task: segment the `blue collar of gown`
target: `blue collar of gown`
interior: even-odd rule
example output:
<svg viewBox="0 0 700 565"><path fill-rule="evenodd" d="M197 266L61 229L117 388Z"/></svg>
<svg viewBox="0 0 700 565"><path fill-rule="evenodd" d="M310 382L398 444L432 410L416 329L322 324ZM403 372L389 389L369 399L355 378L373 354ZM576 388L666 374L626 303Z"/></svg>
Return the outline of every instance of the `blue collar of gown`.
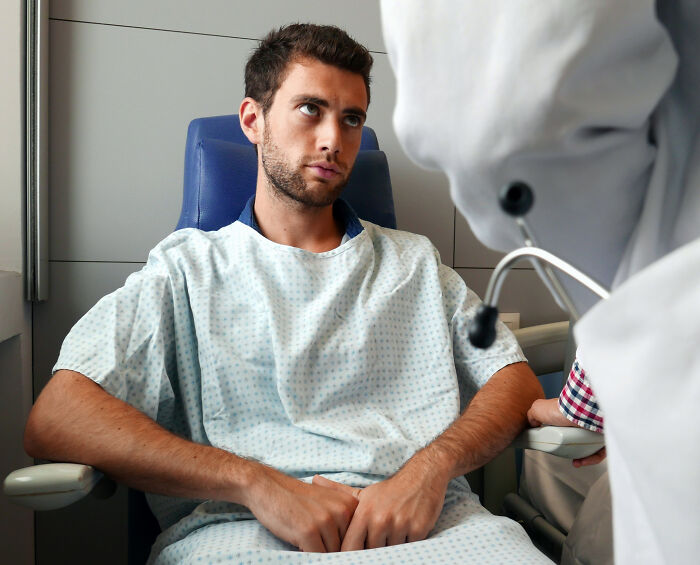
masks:
<svg viewBox="0 0 700 565"><path fill-rule="evenodd" d="M352 239L364 229L357 215L350 205L342 199L339 198L333 205L333 214L345 227L345 234L348 239ZM254 194L247 202L238 219L242 223L254 229L263 235L256 220L253 210L255 199Z"/></svg>

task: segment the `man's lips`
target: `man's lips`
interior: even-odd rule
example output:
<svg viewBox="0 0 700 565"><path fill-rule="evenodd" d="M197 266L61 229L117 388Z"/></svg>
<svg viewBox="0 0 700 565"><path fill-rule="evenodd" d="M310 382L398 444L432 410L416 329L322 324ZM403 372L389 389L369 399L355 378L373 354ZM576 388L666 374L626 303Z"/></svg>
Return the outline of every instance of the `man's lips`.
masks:
<svg viewBox="0 0 700 565"><path fill-rule="evenodd" d="M310 163L312 164L307 165L310 169L318 175L326 179L334 177L336 175L340 174L340 169L335 163L322 162Z"/></svg>

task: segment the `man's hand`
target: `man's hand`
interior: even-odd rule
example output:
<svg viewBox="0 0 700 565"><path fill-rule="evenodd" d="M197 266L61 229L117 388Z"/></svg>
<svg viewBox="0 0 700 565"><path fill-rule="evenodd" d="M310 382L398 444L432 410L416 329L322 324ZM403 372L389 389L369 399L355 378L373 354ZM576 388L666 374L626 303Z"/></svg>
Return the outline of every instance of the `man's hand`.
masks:
<svg viewBox="0 0 700 565"><path fill-rule="evenodd" d="M562 426L568 426L575 427L575 424L566 418L559 409L557 397L549 399L539 399L534 401L527 413L528 420L531 427L538 427L543 425Z"/></svg>
<svg viewBox="0 0 700 565"><path fill-rule="evenodd" d="M595 453L589 456L582 458L578 459L574 459L572 462L573 466L577 468L579 467L598 464L603 461L606 457L606 448L604 447Z"/></svg>
<svg viewBox="0 0 700 565"><path fill-rule="evenodd" d="M341 485L345 489L329 488L315 484L308 484L288 476L274 469L261 465L260 472L252 485L243 502L253 513L262 525L275 535L297 547L303 552L340 552L341 545L358 503L357 493L361 490Z"/></svg>
<svg viewBox="0 0 700 565"><path fill-rule="evenodd" d="M376 548L409 542L423 540L433 528L441 512L449 480L420 465L413 465L409 463L393 477L365 488L359 494L359 503L342 542L341 551L349 551ZM314 484L343 492L350 488L316 475L313 480Z"/></svg>
<svg viewBox="0 0 700 565"><path fill-rule="evenodd" d="M576 424L567 419L559 410L557 397L549 399L542 399L536 400L528 411L527 415L529 423L531 427L538 427L543 425L562 426L576 427ZM574 467L579 467L598 464L606 458L606 453L605 446L597 452L589 456L578 459L574 459L572 463Z"/></svg>

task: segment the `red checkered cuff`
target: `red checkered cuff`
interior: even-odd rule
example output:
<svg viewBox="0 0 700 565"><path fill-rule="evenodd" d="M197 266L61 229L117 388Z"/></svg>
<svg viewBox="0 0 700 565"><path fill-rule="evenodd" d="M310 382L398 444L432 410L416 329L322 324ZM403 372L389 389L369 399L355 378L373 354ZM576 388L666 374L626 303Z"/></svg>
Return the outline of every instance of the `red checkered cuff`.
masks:
<svg viewBox="0 0 700 565"><path fill-rule="evenodd" d="M569 374L567 381L559 397L559 409L567 419L579 426L599 433L603 433L603 415L599 407L595 396L586 377L585 371L580 367L578 359L576 359Z"/></svg>

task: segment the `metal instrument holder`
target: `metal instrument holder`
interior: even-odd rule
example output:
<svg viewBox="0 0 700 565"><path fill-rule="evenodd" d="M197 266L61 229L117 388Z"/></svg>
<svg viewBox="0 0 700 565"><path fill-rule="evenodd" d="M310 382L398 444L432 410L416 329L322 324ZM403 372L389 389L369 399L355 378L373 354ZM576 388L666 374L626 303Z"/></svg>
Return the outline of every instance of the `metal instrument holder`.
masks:
<svg viewBox="0 0 700 565"><path fill-rule="evenodd" d="M505 276L514 265L522 260L527 259L540 266L551 285L552 289L571 316L573 324L581 317L571 298L554 274L552 267L566 274L603 299L609 298L609 291L590 277L562 259L538 247L535 238L524 217L534 204L534 195L532 189L524 182L514 182L504 187L499 198L500 204L505 213L514 217L523 237L525 246L511 251L497 265L490 279L484 299L469 327L468 332L470 342L476 347L486 349L495 341L498 316L497 303Z"/></svg>

